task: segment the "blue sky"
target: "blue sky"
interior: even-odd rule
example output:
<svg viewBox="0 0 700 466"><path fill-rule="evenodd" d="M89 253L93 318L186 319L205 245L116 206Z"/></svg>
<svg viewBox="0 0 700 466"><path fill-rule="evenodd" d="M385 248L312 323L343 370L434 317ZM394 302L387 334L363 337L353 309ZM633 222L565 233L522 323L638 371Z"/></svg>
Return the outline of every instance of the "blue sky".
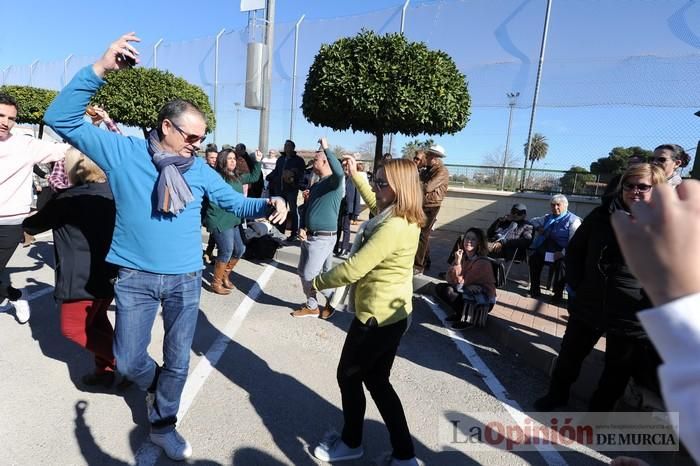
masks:
<svg viewBox="0 0 700 466"><path fill-rule="evenodd" d="M671 141L694 149L700 130L700 119L692 115L700 106L700 2L692 0L555 0L535 130L548 136L551 152L537 167L563 169L575 164L586 166L615 146L641 145L648 148ZM503 153L508 115L506 92L516 90L522 93L512 121L511 151L520 156L527 133L545 0L468 0L427 1L411 0L406 23L406 36L450 53L468 78L473 103L471 120L464 131L452 136L431 136L447 148L449 162L477 164ZM135 30L143 40L142 52L147 60L151 45L161 38L174 45L163 49L164 62L168 54L185 61L190 51L207 44L220 29L243 32L247 21L237 1L207 0L195 3L176 0L101 2L88 1L48 2L33 0L3 4L3 14L7 19L0 30L0 69L39 61L59 69L68 53L74 54L73 65L98 57L109 43L125 31ZM300 41L300 74L296 93L303 89L304 74L319 44L367 27L390 33L398 30L401 0L278 0L276 19L279 25L276 38L281 50L289 56L292 25L302 14L306 14ZM288 137L290 100L288 94L290 60L288 56L274 66L279 85L273 92L273 117L271 122L270 147L278 147ZM339 133L307 124L298 109L294 137L300 147L313 147L318 136L325 133L332 142L353 150L373 138L367 134ZM219 143L234 142L235 112L231 103L243 99L235 85L219 91L226 101L220 104L217 132ZM258 112L246 109L240 112L240 138L250 147L257 146ZM190 69L199 72L196 63L175 72L189 78ZM393 145L399 149L409 138L397 134ZM224 71L238 72L240 57Z"/></svg>

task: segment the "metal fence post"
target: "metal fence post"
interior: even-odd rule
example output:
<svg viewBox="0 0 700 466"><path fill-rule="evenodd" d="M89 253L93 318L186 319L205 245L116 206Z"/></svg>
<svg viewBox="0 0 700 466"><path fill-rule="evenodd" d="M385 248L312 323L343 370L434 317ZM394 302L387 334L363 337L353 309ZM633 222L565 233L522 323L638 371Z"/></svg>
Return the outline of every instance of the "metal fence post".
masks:
<svg viewBox="0 0 700 466"><path fill-rule="evenodd" d="M217 118L217 102L218 86L219 64L219 50L220 38L226 30L222 29L216 36L215 41L215 60L214 79L213 102L213 109L214 117ZM213 141L215 145L217 138L216 139L217 132L215 128L213 136Z"/></svg>
<svg viewBox="0 0 700 466"><path fill-rule="evenodd" d="M29 81L28 86L30 86L31 88L33 81L33 75L34 69L39 60L35 60L30 66Z"/></svg>
<svg viewBox="0 0 700 466"><path fill-rule="evenodd" d="M304 13L295 24L294 45L293 70L292 77L291 102L290 119L290 124L289 139L293 140L294 121L295 115L296 106L295 101L297 69L298 49L298 42L300 23L306 18Z"/></svg>
<svg viewBox="0 0 700 466"><path fill-rule="evenodd" d="M159 39L153 47L153 68L157 68L157 52L158 48L161 44L163 41L162 37L161 39Z"/></svg>

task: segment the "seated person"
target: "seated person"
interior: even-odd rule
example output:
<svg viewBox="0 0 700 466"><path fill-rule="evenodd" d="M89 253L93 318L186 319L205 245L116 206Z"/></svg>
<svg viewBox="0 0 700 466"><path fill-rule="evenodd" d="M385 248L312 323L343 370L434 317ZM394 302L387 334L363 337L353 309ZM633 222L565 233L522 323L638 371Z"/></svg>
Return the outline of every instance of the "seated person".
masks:
<svg viewBox="0 0 700 466"><path fill-rule="evenodd" d="M448 270L447 275L447 283L436 284L436 294L439 298L448 303L454 312L445 320L453 322L452 329L463 329L474 325L474 322L467 322L462 314L465 303L473 303L483 305L489 305L489 310L495 302L496 295L495 282L491 261L487 257L488 252L485 232L477 228L471 228L465 233L462 247L455 252L455 260Z"/></svg>
<svg viewBox="0 0 700 466"><path fill-rule="evenodd" d="M496 219L492 225L487 229L489 255L492 257L510 259L513 257L517 249L521 249L521 253L525 253L527 248L531 244L533 237L533 226L527 221L527 207L523 204L519 203L512 206L510 213Z"/></svg>
<svg viewBox="0 0 700 466"><path fill-rule="evenodd" d="M553 298L555 302L562 300L565 283L564 257L567 245L582 221L579 217L568 211L568 200L563 194L556 194L550 199L551 213L541 217L537 217L530 220L537 234L530 247L531 253L529 260L531 282L529 296L538 299L541 295L540 288L540 276L545 263L550 263L554 267Z"/></svg>

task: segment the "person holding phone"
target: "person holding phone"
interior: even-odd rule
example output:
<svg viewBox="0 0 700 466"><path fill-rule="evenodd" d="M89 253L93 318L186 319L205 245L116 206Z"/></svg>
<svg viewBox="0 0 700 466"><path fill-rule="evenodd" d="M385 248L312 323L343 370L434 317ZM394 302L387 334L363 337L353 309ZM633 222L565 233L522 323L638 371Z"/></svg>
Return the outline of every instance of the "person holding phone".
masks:
<svg viewBox="0 0 700 466"><path fill-rule="evenodd" d="M99 60L78 72L47 109L44 120L55 132L93 160L106 174L117 208L115 230L106 260L119 267L115 284L116 314L114 353L119 371L146 392L151 441L162 448L172 460L184 460L192 455L191 445L175 430L181 394L188 374L190 351L198 314L201 288L201 206L204 195L212 203L242 218L269 216L273 222L282 222L287 213L286 203L281 198L247 199L233 189L195 154L206 137L207 123L203 112L192 103L184 100L167 102L159 111L157 124L145 140L102 131L83 119L86 106L105 81L106 74L129 67L121 55L137 60L138 52L134 45L139 39L132 31L114 41ZM161 306L165 329L162 367L148 353L152 325Z"/></svg>

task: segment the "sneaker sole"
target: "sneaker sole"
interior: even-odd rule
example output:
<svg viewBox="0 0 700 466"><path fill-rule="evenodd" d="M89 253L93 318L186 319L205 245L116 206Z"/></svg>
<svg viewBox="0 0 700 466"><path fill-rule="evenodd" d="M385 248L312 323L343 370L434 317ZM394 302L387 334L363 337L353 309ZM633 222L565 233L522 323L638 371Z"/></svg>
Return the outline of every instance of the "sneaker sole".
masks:
<svg viewBox="0 0 700 466"><path fill-rule="evenodd" d="M290 313L291 316L297 318L318 318L320 314L313 314L295 315L294 313Z"/></svg>
<svg viewBox="0 0 700 466"><path fill-rule="evenodd" d="M322 461L327 462L347 461L361 458L364 454L364 451L350 455L335 457L332 458L328 455L327 455L325 450L321 450L317 453L314 449L314 457Z"/></svg>

